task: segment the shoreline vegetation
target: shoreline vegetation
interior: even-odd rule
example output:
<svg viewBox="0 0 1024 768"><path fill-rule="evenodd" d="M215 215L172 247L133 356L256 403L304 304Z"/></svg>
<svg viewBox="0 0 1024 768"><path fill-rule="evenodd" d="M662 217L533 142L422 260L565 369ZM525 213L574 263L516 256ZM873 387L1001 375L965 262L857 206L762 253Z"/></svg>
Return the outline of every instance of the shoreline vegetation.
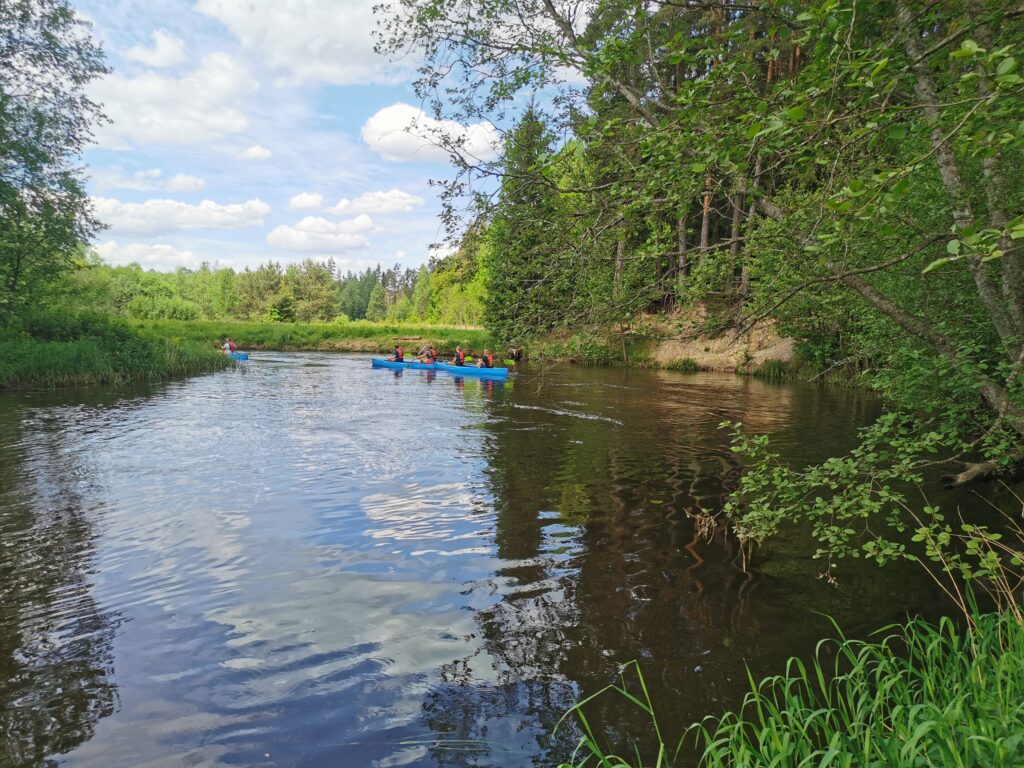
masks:
<svg viewBox="0 0 1024 768"><path fill-rule="evenodd" d="M918 620L883 628L868 642L841 637L820 643L814 659L790 658L782 674L751 682L741 707L690 725L677 742L667 743L666 731L659 725L638 664L624 665L619 682L575 704L562 721L573 720L582 734L574 757L559 768L632 768L683 765L705 768L740 766L747 768L797 768L801 766L887 766L894 768L928 765L994 767L1024 765L1024 625L1012 611L974 615L969 629L947 618L934 624ZM621 756L606 750L598 730L586 717L587 706L596 698L617 695L641 709L649 719L656 752Z"/></svg>
<svg viewBox="0 0 1024 768"><path fill-rule="evenodd" d="M326 323L300 323L182 320L130 320L89 313L48 311L30 314L7 326L0 336L0 389L48 388L151 382L221 370L232 365L218 350L225 337L231 337L242 351L299 351L389 353L397 342L411 351L429 343L442 354L452 354L457 345L476 352L491 345L491 336L485 329L424 324L357 321ZM619 347L615 339L578 336L542 339L521 352L525 359L544 363L563 362L589 366L653 368L683 372L722 371L777 381L809 378L815 374L792 357L784 359L769 358L749 364L723 365L709 356L669 356L653 353L659 342L637 334ZM690 346L713 341L695 337Z"/></svg>

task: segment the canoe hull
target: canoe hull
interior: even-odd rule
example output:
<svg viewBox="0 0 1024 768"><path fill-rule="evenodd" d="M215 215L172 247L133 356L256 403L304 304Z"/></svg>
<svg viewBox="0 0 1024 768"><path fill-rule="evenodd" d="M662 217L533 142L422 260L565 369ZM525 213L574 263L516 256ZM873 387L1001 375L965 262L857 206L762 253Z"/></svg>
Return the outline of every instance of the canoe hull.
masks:
<svg viewBox="0 0 1024 768"><path fill-rule="evenodd" d="M399 362L377 358L372 358L372 364L373 368L383 368L399 370L404 369L444 371L455 375L498 380L505 380L508 376L508 368L480 368L473 366L457 366L444 363L429 364L414 362Z"/></svg>
<svg viewBox="0 0 1024 768"><path fill-rule="evenodd" d="M226 354L230 358L235 360L246 361L249 359L248 353L240 352L230 352Z"/></svg>
<svg viewBox="0 0 1024 768"><path fill-rule="evenodd" d="M498 380L505 380L508 376L508 368L479 368L475 366L459 366L443 363L436 363L436 369L457 375Z"/></svg>

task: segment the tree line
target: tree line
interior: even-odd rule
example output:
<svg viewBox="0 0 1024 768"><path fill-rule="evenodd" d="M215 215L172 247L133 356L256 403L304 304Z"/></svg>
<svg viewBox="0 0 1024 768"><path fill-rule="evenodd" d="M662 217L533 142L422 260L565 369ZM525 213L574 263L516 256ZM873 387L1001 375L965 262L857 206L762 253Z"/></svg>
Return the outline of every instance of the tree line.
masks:
<svg viewBox="0 0 1024 768"><path fill-rule="evenodd" d="M212 320L225 319L279 322L328 322L359 320L400 322L413 321L452 325L475 325L482 321L483 307L482 276L476 263L467 262L466 249L436 260L417 269L378 266L341 274L333 261L308 260L287 265L271 262L240 271L204 265L195 270L180 268L173 272L144 271L139 265L110 266L93 256L85 258L76 268L65 272L51 283L43 301L60 306L86 308L108 315L140 319Z"/></svg>

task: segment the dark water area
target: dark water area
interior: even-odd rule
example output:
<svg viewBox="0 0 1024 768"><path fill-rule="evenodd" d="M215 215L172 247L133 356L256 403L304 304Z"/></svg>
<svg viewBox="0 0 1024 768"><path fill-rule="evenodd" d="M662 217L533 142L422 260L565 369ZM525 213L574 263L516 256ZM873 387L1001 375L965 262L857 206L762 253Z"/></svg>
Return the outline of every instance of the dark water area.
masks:
<svg viewBox="0 0 1024 768"><path fill-rule="evenodd" d="M366 356L266 353L234 371L135 390L12 393L0 396L0 766L138 766L549 766L568 756L578 735L569 725L551 733L571 703L615 681L622 663L639 660L665 733L739 702L748 676L779 672L788 655L809 653L831 629L825 613L854 635L939 605L935 590L917 570L850 563L835 588L814 577L823 569L805 538L795 531L772 543L748 573L728 538L702 539L691 514L717 511L741 472L720 421L743 421L750 431L770 433L788 459L807 463L844 450L881 406L863 393L710 374L558 367L526 371L506 385L423 372L372 370ZM622 700L606 696L587 711L614 744L648 732L644 718Z"/></svg>

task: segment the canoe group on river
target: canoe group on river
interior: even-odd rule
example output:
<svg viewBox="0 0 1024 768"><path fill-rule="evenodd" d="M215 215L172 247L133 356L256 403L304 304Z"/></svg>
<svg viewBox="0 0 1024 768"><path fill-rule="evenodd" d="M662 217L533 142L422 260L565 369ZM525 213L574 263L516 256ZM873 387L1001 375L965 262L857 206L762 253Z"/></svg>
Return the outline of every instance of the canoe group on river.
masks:
<svg viewBox="0 0 1024 768"><path fill-rule="evenodd" d="M417 362L427 364L435 364L439 361L436 349L432 346L423 346L415 357ZM489 349L484 349L483 353L478 359L477 368L493 368L493 355ZM463 367L466 363L466 355L461 346L457 346L455 353L449 364ZM393 350L393 362L400 363L405 362L405 354L401 346L396 344Z"/></svg>

